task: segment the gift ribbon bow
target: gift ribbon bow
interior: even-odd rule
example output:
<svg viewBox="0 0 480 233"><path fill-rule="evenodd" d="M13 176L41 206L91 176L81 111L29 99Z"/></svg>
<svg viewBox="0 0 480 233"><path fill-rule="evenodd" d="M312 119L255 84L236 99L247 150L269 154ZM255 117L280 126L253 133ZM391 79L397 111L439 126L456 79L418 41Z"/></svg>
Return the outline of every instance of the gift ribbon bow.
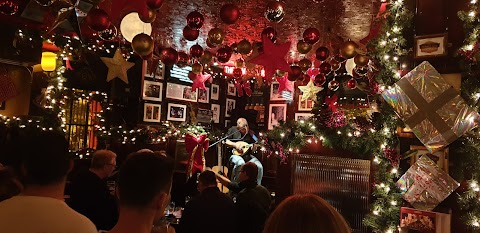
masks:
<svg viewBox="0 0 480 233"><path fill-rule="evenodd" d="M245 94L250 97L252 95L252 91L250 82L249 81L246 81L242 82L238 82L235 84L237 89L238 96L241 97Z"/></svg>
<svg viewBox="0 0 480 233"><path fill-rule="evenodd" d="M336 112L337 110L337 102L338 98L335 94L330 97L331 96L326 96L325 98L325 102L328 106L328 109L333 112Z"/></svg>
<svg viewBox="0 0 480 233"><path fill-rule="evenodd" d="M203 133L197 136L189 133L185 137L185 143L187 152L190 154L188 162L187 173L187 179L191 177L194 173L198 172L202 172L205 168L205 160L204 153L208 150L209 144L209 140L206 133Z"/></svg>

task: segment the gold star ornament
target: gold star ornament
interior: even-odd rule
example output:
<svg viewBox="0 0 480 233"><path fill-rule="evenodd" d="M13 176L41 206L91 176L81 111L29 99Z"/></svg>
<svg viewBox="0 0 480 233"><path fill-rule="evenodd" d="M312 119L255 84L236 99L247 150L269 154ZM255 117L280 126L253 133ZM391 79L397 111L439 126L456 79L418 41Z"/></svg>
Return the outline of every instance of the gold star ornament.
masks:
<svg viewBox="0 0 480 233"><path fill-rule="evenodd" d="M310 80L308 84L305 86L298 86L298 87L302 92L302 96L301 101L304 101L309 99L316 100L316 96L318 92L322 91L323 89L322 87L318 87L315 85L314 84L312 80Z"/></svg>
<svg viewBox="0 0 480 233"><path fill-rule="evenodd" d="M112 80L117 77L121 79L123 81L128 84L128 81L127 70L134 66L134 63L128 62L124 59L120 50L121 49L117 49L113 57L114 58L102 57L101 58L101 59L108 68L107 81L108 83Z"/></svg>

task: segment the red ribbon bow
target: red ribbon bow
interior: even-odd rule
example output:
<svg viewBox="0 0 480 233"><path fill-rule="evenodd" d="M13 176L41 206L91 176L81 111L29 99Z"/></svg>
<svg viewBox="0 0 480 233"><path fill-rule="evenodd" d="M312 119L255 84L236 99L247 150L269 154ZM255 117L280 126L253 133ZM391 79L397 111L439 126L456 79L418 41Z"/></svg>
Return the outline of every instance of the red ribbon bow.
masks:
<svg viewBox="0 0 480 233"><path fill-rule="evenodd" d="M325 102L328 106L328 109L332 111L332 112L336 112L337 110L337 102L338 98L335 94L330 97L331 96L326 96L325 98Z"/></svg>
<svg viewBox="0 0 480 233"><path fill-rule="evenodd" d="M245 94L250 97L252 95L252 91L250 82L249 81L246 81L242 82L237 82L235 85L237 89L238 96L241 97Z"/></svg>
<svg viewBox="0 0 480 233"><path fill-rule="evenodd" d="M209 144L209 140L207 134L203 133L198 136L188 133L185 137L185 143L187 152L190 154L188 162L187 173L187 178L190 178L194 173L198 172L202 172L205 168L205 160L204 153L208 150Z"/></svg>

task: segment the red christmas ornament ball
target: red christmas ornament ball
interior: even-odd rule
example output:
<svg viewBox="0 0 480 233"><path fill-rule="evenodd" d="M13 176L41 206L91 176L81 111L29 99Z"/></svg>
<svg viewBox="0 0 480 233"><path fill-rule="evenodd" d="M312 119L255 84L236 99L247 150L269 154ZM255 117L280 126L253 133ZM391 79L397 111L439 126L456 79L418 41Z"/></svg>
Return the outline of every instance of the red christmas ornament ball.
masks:
<svg viewBox="0 0 480 233"><path fill-rule="evenodd" d="M220 17L223 22L227 24L234 24L238 19L240 15L240 11L237 5L233 4L227 4L223 5L220 11Z"/></svg>
<svg viewBox="0 0 480 233"><path fill-rule="evenodd" d="M303 74L301 68L298 66L291 66L291 72L289 72L288 76L288 80L293 81L295 81Z"/></svg>
<svg viewBox="0 0 480 233"><path fill-rule="evenodd" d="M164 1L165 0L147 0L146 3L148 7L148 8L153 9L155 10L160 8L162 5Z"/></svg>
<svg viewBox="0 0 480 233"><path fill-rule="evenodd" d="M223 47L219 49L216 54L217 60L222 63L225 63L229 61L232 55L232 51L230 47Z"/></svg>
<svg viewBox="0 0 480 233"><path fill-rule="evenodd" d="M196 44L194 45L190 48L190 56L194 58L198 58L198 57L202 56L202 55L204 52L203 48L200 45Z"/></svg>
<svg viewBox="0 0 480 233"><path fill-rule="evenodd" d="M326 82L326 78L325 74L321 73L317 75L316 75L314 80L315 84L322 86L320 85L322 85Z"/></svg>
<svg viewBox="0 0 480 233"><path fill-rule="evenodd" d="M309 28L304 31L303 36L304 41L312 45L316 43L320 38L320 33L318 29L314 28Z"/></svg>
<svg viewBox="0 0 480 233"><path fill-rule="evenodd" d="M161 60L165 65L172 66L177 63L178 58L178 54L176 50L172 48L166 48L161 51L160 58Z"/></svg>
<svg viewBox="0 0 480 233"><path fill-rule="evenodd" d="M329 74L331 72L332 68L332 67L329 63L325 62L324 62L320 65L319 69L321 73L322 72L324 74Z"/></svg>
<svg viewBox="0 0 480 233"><path fill-rule="evenodd" d="M193 29L188 26L185 26L183 30L183 35L185 39L189 41L193 41L197 39L199 35L199 30Z"/></svg>
<svg viewBox="0 0 480 233"><path fill-rule="evenodd" d="M356 87L356 82L353 78L347 81L347 87L351 89L355 89Z"/></svg>
<svg viewBox="0 0 480 233"><path fill-rule="evenodd" d="M93 30L98 31L103 31L109 28L111 21L108 14L103 10L101 9L93 9L88 12L88 13L85 19L86 24Z"/></svg>
<svg viewBox="0 0 480 233"><path fill-rule="evenodd" d="M188 14L186 18L188 26L193 29L200 29L203 25L204 21L204 17L203 16L200 12L196 11L193 11Z"/></svg>
<svg viewBox="0 0 480 233"><path fill-rule="evenodd" d="M320 47L316 50L316 59L320 60L321 61L325 61L329 56L329 49L326 47L322 47L324 46Z"/></svg>

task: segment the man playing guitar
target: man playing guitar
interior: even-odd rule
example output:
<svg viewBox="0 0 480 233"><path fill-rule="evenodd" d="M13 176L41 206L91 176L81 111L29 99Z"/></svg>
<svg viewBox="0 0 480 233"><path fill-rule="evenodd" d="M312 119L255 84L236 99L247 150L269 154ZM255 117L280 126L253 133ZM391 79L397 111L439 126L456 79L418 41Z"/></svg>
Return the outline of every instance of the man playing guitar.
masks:
<svg viewBox="0 0 480 233"><path fill-rule="evenodd" d="M249 130L248 123L245 118L239 118L237 121L237 125L232 127L228 130L227 135L231 135L225 142L226 145L234 149L229 161L234 164L232 175L231 177L232 181L239 182L240 169L242 165L248 162L252 162L256 164L258 168L258 172L257 183L260 185L263 177L263 167L260 161L252 154L252 150L255 151L255 143L259 140L255 134L252 130Z"/></svg>

